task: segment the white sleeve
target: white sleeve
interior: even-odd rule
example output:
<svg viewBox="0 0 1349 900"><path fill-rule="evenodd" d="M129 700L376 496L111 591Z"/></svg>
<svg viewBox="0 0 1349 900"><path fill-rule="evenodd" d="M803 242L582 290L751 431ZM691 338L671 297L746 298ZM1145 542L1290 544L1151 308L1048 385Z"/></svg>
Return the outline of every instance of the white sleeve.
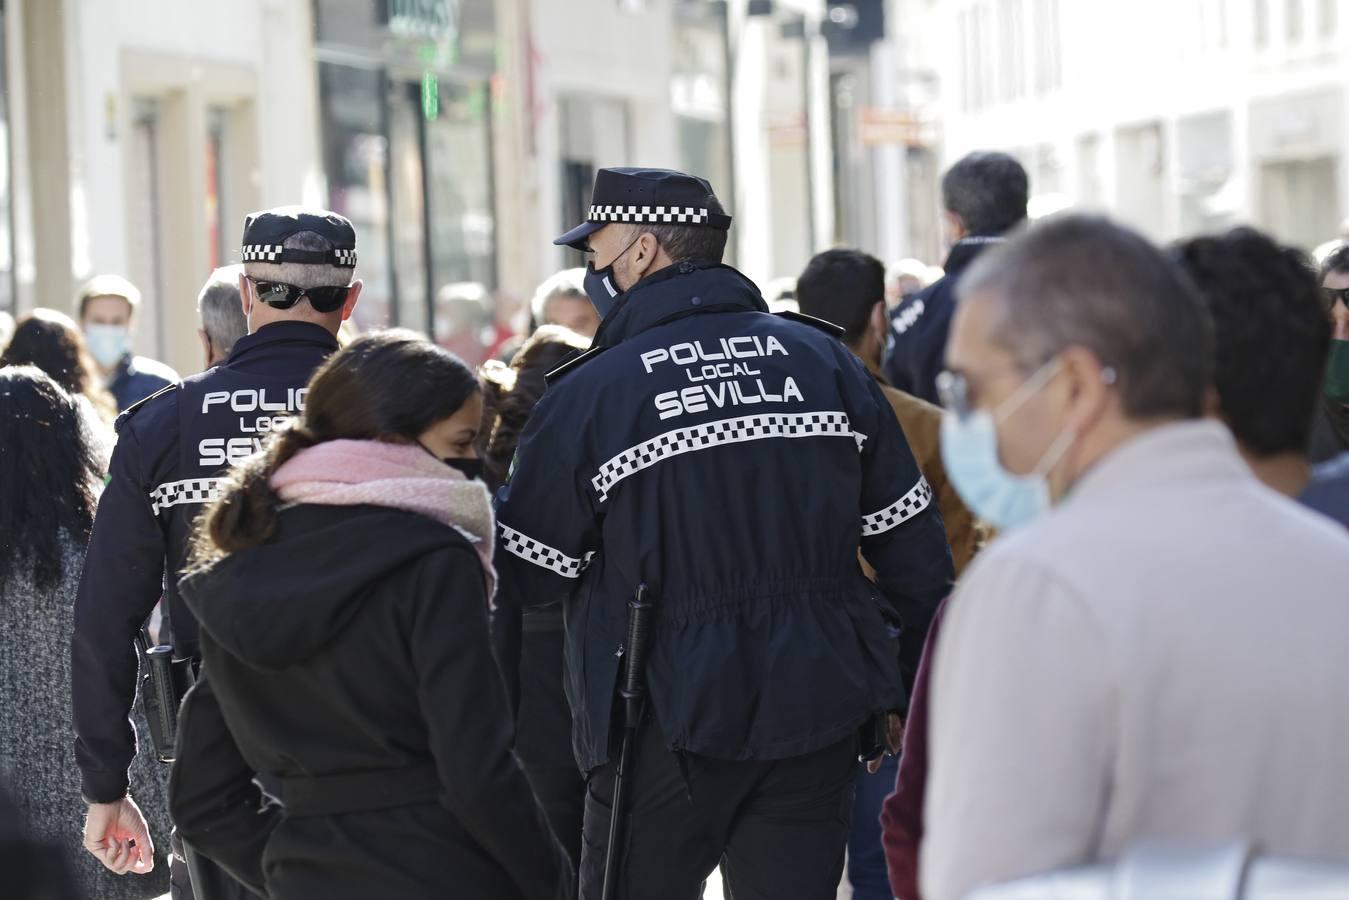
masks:
<svg viewBox="0 0 1349 900"><path fill-rule="evenodd" d="M1096 845L1109 793L1117 707L1113 668L1099 624L1077 594L1041 566L995 549L958 589L939 638L932 683L929 777L920 868L923 896L929 900L958 900L977 887L1088 861Z"/></svg>

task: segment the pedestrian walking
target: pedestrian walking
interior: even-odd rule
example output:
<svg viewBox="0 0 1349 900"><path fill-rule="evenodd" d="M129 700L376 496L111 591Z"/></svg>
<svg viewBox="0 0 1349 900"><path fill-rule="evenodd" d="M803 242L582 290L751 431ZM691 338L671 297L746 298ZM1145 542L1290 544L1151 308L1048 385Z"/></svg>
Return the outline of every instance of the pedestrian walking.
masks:
<svg viewBox="0 0 1349 900"><path fill-rule="evenodd" d="M858 751L881 754L887 722L896 727L929 618L953 579L950 552L931 492L878 385L827 322L771 314L754 283L721 262L731 221L706 180L664 169L600 169L587 221L556 240L591 254L585 286L602 320L590 351L555 373L520 442L513 474L498 496L503 605L537 606L562 601L566 617L567 679L578 765L588 776L580 882L584 898L600 897L609 853L617 854L617 897L691 900L721 860L736 900L773 897L832 898L840 878ZM608 846L621 725L615 689L630 650L628 606L643 585L652 616L645 682L647 702L625 784L631 801L617 846ZM858 548L878 573L875 585L861 573Z"/></svg>
<svg viewBox="0 0 1349 900"><path fill-rule="evenodd" d="M1213 370L1213 327L1201 299L1170 260L1139 235L1102 219L1069 215L1044 224L976 263L962 281L943 385L948 413L942 445L948 471L972 509L1008 531L980 554L957 588L944 621L932 671L930 757L920 875L926 900L955 900L979 885L1117 857L1139 841L1256 841L1267 853L1349 861L1349 663L1342 649L1349 622L1342 581L1349 564L1349 537L1342 528L1260 484L1225 426L1203 417Z"/></svg>
<svg viewBox="0 0 1349 900"><path fill-rule="evenodd" d="M150 821L138 854L123 846L82 844L80 787L71 734L70 655L74 603L104 469L78 402L45 373L32 366L0 366L0 515L0 752L0 770L7 782L24 829L33 839L58 848L83 897L117 900L158 897L168 890L168 866L155 866L154 847L167 849L169 828L166 799L167 771L145 753L132 763L128 776L128 790L145 805ZM90 853L112 862L114 870L126 863L135 877L121 878ZM137 715L137 729L143 741L147 731ZM11 882L2 893L10 896Z"/></svg>
<svg viewBox="0 0 1349 900"><path fill-rule="evenodd" d="M942 370L946 344L955 307L955 294L960 278L973 261L985 251L1005 241L1007 234L1026 221L1029 196L1028 176L1019 162L1005 153L979 151L963 157L942 178L943 230L950 244L943 276L930 286L906 298L890 314L889 353L884 371L892 387L936 404L939 399L935 381Z"/></svg>
<svg viewBox="0 0 1349 900"><path fill-rule="evenodd" d="M178 374L169 366L150 358L133 354L133 348L137 311L141 303L141 292L125 278L115 275L101 275L87 281L81 288L76 299L80 326L106 385L116 401L118 411L123 411L167 386L179 382Z"/></svg>
<svg viewBox="0 0 1349 900"><path fill-rule="evenodd" d="M205 504L215 498L226 469L259 449L263 439L302 409L309 375L338 347L334 336L357 304L362 282L352 280L356 258L354 230L348 220L327 211L285 207L248 216L243 235L244 274L238 283L251 334L237 341L225 363L155 394L120 416L108 487L100 500L76 607L71 669L77 756L89 810L85 839L96 844L118 829L142 833L141 811L127 791L126 771L137 750L127 718L135 693L137 670L136 635L163 595L169 623L170 643L177 660L199 660L195 619L179 597L178 579L187 561L192 526ZM229 897L242 890L223 877L217 889ZM185 881L175 871L175 890L185 891Z"/></svg>
<svg viewBox="0 0 1349 900"><path fill-rule="evenodd" d="M474 372L448 352L408 331L388 331L361 337L335 355L311 380L304 416L234 474L204 518L196 570L181 587L201 626L203 673L184 703L171 794L173 816L186 841L265 897L281 900L447 896L478 900L549 900L574 896L572 872L513 755L513 725L488 636L488 611L494 588L492 511L473 446L481 418L481 394ZM264 805L254 773L281 805Z"/></svg>

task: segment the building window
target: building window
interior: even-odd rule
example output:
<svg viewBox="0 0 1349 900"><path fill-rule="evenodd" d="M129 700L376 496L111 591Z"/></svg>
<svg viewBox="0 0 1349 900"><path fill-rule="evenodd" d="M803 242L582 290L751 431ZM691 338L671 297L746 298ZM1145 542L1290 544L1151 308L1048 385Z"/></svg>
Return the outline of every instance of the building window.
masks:
<svg viewBox="0 0 1349 900"><path fill-rule="evenodd" d="M1302 41L1304 34L1303 0L1286 0L1285 7L1285 35L1289 44L1296 44Z"/></svg>

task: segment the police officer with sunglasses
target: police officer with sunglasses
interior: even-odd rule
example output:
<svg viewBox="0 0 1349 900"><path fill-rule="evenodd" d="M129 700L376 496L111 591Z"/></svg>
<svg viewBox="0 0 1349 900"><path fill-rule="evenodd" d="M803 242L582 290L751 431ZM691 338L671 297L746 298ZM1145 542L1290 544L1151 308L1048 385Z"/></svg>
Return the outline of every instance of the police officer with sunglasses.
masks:
<svg viewBox="0 0 1349 900"><path fill-rule="evenodd" d="M197 515L213 499L228 468L259 449L264 439L303 407L308 379L337 345L336 333L355 308L363 283L352 278L356 261L355 232L349 220L329 211L284 207L249 215L244 226L240 291L249 330L222 364L160 391L124 412L117 421L118 442L111 460L108 485L100 501L76 605L71 661L77 760L89 813L85 828L85 848L119 874L148 872L154 865L154 849L141 812L127 792L127 769L137 750L129 716L137 691L136 637L158 601L164 596L168 635L160 634L160 644L171 644L174 658L199 662L196 623L178 595L177 580L188 558L190 530ZM192 868L198 894L214 900L251 894L203 860ZM175 851L174 898L191 896Z"/></svg>

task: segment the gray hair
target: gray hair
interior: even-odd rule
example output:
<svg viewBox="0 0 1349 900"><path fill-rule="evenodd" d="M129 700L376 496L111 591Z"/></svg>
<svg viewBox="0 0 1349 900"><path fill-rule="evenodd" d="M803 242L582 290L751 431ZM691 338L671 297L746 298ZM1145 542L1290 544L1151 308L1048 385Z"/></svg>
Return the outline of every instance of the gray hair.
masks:
<svg viewBox="0 0 1349 900"><path fill-rule="evenodd" d="M1214 338L1212 322L1199 294L1173 263L1141 235L1098 216L1065 215L1046 222L979 258L959 282L957 292L962 303L976 297L996 304L988 330L989 340L1012 354L1023 373L1029 374L1069 347L1086 348L1114 373L1126 415L1136 419L1200 416L1212 374Z"/></svg>
<svg viewBox="0 0 1349 900"><path fill-rule="evenodd" d="M535 292L531 301L531 311L536 324L541 325L546 322L546 310L548 303L557 296L574 297L583 300L588 300L584 287L585 268L571 268L557 272L542 282Z"/></svg>
<svg viewBox="0 0 1349 900"><path fill-rule="evenodd" d="M203 331L214 348L222 356L229 354L237 340L247 334L248 324L242 309L239 287L239 277L244 271L244 266L236 264L218 268L214 270L198 296L198 311Z"/></svg>
<svg viewBox="0 0 1349 900"><path fill-rule="evenodd" d="M250 262L243 264L249 278L283 283L302 288L333 286L347 286L352 283L353 267L344 267L331 265L287 262L282 263ZM331 242L314 232L297 232L282 243L283 248L321 252L331 250Z"/></svg>

